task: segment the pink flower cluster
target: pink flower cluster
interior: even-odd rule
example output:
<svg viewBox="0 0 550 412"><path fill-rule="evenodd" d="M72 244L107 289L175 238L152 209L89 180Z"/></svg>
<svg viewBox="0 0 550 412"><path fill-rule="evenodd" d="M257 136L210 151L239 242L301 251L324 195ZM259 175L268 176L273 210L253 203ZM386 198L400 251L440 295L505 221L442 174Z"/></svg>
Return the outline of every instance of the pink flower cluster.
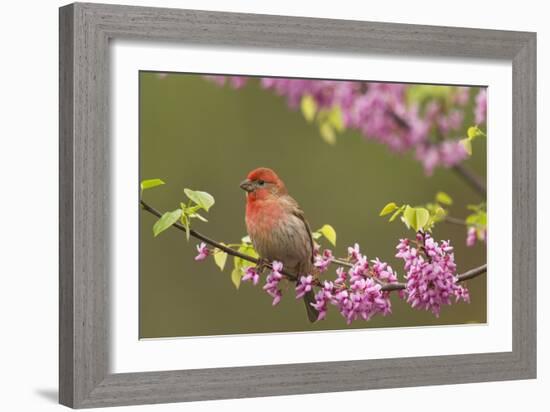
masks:
<svg viewBox="0 0 550 412"><path fill-rule="evenodd" d="M477 232L475 227L470 227L467 232L466 245L469 247L473 247L475 244L477 240Z"/></svg>
<svg viewBox="0 0 550 412"><path fill-rule="evenodd" d="M282 292L279 286L280 281L284 278L281 272L283 269L283 263L274 260L271 265L271 271L266 278L266 282L263 288L273 299L273 306L277 305L280 301L282 297ZM244 270L244 274L240 280L244 282L250 281L253 285L257 285L259 283L260 275L256 266L249 266Z"/></svg>
<svg viewBox="0 0 550 412"><path fill-rule="evenodd" d="M486 230L482 230L478 231L476 227L471 226L473 227L469 227L467 231L466 244L469 248L470 247L476 246L475 245L478 240L485 242L486 242L486 236L487 238Z"/></svg>
<svg viewBox="0 0 550 412"><path fill-rule="evenodd" d="M395 152L414 150L415 156L422 164L426 174L430 175L436 166L451 167L461 162L468 157L468 153L460 141L464 116L464 109L469 99L469 89L465 87L456 87L449 101L444 102L439 99L434 98L427 102L424 110L420 110L419 105L407 103L407 92L411 85L392 83L274 78L260 78L261 87L286 97L288 106L297 109L303 96L310 96L315 100L317 107L327 109L338 106L341 111L345 128L359 131L365 138L375 140L386 145ZM248 78L235 76L208 76L212 81L222 85L228 82L235 88L243 87ZM484 88L476 98L475 118L478 124L485 120L486 106L486 92ZM429 138L433 134L443 137L440 141L434 142Z"/></svg>
<svg viewBox="0 0 550 412"><path fill-rule="evenodd" d="M311 304L319 313L317 321L326 318L329 304L336 307L348 324L358 319L368 320L377 314L388 315L391 311L390 292L382 289L384 285L399 283L397 275L389 264L377 258L369 260L366 255L361 253L359 244L348 248L348 257L343 264L350 267L338 266L336 270L336 277L331 281L321 281L312 274L301 276L296 285L296 298L299 299L316 288L315 301ZM453 295L456 303L460 300L470 302L469 291L465 286L458 284L453 248L448 241L436 242L429 233L417 232L415 240L401 239L396 247L397 251L396 256L404 261L406 288L399 291L400 297L405 298L413 308L429 310L438 318L443 305L451 305ZM277 261L273 261L263 289L273 298L273 306L277 305L282 297L280 283L283 278L283 264ZM326 271L331 263L343 262L335 258L330 250L326 249L321 253L316 251L314 264L320 273ZM259 283L260 277L257 267L249 266L244 269L243 282ZM194 259L200 261L205 260L211 253L203 241L197 247L198 254ZM479 235L474 228L469 228L467 242L469 246L473 245Z"/></svg>
<svg viewBox="0 0 550 412"><path fill-rule="evenodd" d="M416 148L416 159L421 162L427 175L432 175L434 170L438 166L451 167L460 163L460 162L468 157L468 153L462 142L455 140L449 140L436 144L421 145Z"/></svg>
<svg viewBox="0 0 550 412"><path fill-rule="evenodd" d="M196 246L198 254L197 255L195 258L195 261L200 261L204 260L209 256L210 252L208 248L207 247L206 243L202 242L198 245Z"/></svg>
<svg viewBox="0 0 550 412"><path fill-rule="evenodd" d="M457 284L456 267L453 250L448 241L435 242L431 236L427 233L418 232L416 239L416 248L409 239L401 239L396 248L398 252L395 256L405 261L407 302L414 308L429 310L438 318L442 305L450 305L452 295L457 302L460 298L469 303L469 293L465 287Z"/></svg>
<svg viewBox="0 0 550 412"><path fill-rule="evenodd" d="M322 254L316 252L314 255L314 266L318 269L320 273L326 272L328 268L331 263L334 259L334 257L331 250L327 249L325 249Z"/></svg>
<svg viewBox="0 0 550 412"><path fill-rule="evenodd" d="M296 288L296 297L297 299L301 298L307 293L311 291L313 287L313 277L312 275L308 275L306 276L302 276L299 280L298 284Z"/></svg>
<svg viewBox="0 0 550 412"><path fill-rule="evenodd" d="M476 97L475 102L476 105L475 110L475 121L478 125L486 121L487 109L487 89L482 89Z"/></svg>
<svg viewBox="0 0 550 412"><path fill-rule="evenodd" d="M368 320L376 314L386 315L391 313L391 305L388 292L382 291L382 282L387 283L397 282L397 277L389 265L377 259L369 261L366 256L360 253L357 243L353 248L349 247L349 261L354 265L347 271L341 266L336 270L337 278L333 281L324 281L320 289L315 296L315 302L311 304L319 313L318 320L323 320L326 316L329 304L336 306L348 324L359 318ZM304 288L301 283L309 284L307 278L302 277L297 288L297 297L301 297Z"/></svg>
<svg viewBox="0 0 550 412"><path fill-rule="evenodd" d="M272 305L274 306L278 304L282 298L282 294L279 284L283 276L280 272L283 270L283 264L277 261L273 261L271 267L272 265L272 270L270 274L266 277L266 283L263 288L273 299Z"/></svg>
<svg viewBox="0 0 550 412"><path fill-rule="evenodd" d="M259 274L257 271L256 267L252 266L250 266L245 269L245 273L243 277L241 279L242 282L250 281L254 284L252 285L257 285L259 281Z"/></svg>

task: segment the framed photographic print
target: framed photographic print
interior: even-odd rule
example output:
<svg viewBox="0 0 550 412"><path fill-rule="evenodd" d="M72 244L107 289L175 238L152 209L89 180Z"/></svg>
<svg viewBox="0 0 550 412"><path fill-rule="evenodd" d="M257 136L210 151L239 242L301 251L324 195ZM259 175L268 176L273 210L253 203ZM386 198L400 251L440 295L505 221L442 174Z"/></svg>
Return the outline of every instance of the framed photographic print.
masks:
<svg viewBox="0 0 550 412"><path fill-rule="evenodd" d="M77 408L532 378L536 375L535 211L536 35L531 33L76 3L60 8L60 403Z"/></svg>

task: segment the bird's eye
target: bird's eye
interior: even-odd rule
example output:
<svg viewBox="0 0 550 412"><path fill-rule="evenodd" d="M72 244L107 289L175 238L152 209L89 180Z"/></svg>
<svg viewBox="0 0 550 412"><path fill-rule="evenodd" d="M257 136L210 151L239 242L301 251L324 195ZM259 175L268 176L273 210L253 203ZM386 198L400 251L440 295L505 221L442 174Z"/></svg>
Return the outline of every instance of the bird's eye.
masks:
<svg viewBox="0 0 550 412"><path fill-rule="evenodd" d="M257 184L260 186L264 186L265 185L265 181L262 180L258 180Z"/></svg>

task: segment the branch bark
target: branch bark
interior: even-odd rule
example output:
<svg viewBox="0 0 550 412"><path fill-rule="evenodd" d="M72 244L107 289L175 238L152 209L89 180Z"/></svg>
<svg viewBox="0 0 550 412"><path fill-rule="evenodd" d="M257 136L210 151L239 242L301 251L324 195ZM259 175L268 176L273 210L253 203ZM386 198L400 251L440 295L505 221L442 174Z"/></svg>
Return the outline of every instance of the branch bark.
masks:
<svg viewBox="0 0 550 412"><path fill-rule="evenodd" d="M486 197L487 193L486 185L481 179L481 178L474 173L472 171L461 164L456 164L452 169L467 183L475 190L480 194Z"/></svg>
<svg viewBox="0 0 550 412"><path fill-rule="evenodd" d="M443 221L449 223L457 225L466 226L467 226L467 224L465 220L449 216L445 216L443 219Z"/></svg>
<svg viewBox="0 0 550 412"><path fill-rule="evenodd" d="M193 237L202 241L216 248L225 252L229 255L234 256L258 265L265 264L261 260L249 255L242 253L216 241L193 229L190 229L189 234ZM142 200L139 201L144 210L160 218L162 213ZM178 222L176 222L172 226L184 232L187 232L186 228ZM292 280L297 280L296 276L287 272L283 269L282 274ZM268 263L266 266L271 267Z"/></svg>
<svg viewBox="0 0 550 412"><path fill-rule="evenodd" d="M227 253L229 255L234 256L258 265L264 265L267 267L271 268L271 265L260 260L254 257L240 252L220 243L193 229L189 229L189 235ZM486 272L487 268L486 264L480 266L458 275L458 281L460 282L474 278ZM380 282L383 291L396 291L406 289L406 283L384 283ZM159 218L162 216L162 213L142 200L139 201L144 210ZM335 259L332 264L351 267L354 266L350 263L340 259ZM282 274L286 276L289 280L297 281L297 276L287 272L283 269ZM184 232L187 232L186 228L178 222L176 222L172 226Z"/></svg>

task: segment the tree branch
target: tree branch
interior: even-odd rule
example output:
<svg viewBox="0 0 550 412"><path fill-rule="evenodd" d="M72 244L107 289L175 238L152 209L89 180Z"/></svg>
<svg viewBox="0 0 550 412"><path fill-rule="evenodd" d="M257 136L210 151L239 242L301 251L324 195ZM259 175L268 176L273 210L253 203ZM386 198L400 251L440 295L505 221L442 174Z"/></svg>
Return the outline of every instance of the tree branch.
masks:
<svg viewBox="0 0 550 412"><path fill-rule="evenodd" d="M444 222L454 224L456 225L467 226L467 224L465 220L449 216L445 216L443 219Z"/></svg>
<svg viewBox="0 0 550 412"><path fill-rule="evenodd" d="M190 228L189 234L195 238L200 240L232 256L237 257L255 264L258 265L265 263L261 261L261 260L249 255L240 252L214 240ZM162 213L142 200L139 201L144 210L160 218ZM287 272L283 269L280 273L292 280L297 280L296 276ZM183 232L187 232L186 228L178 222L177 222L172 225ZM271 267L271 265L269 264L265 266Z"/></svg>
<svg viewBox="0 0 550 412"><path fill-rule="evenodd" d="M476 277L484 273L486 273L487 269L487 263L476 268L474 268L460 275L458 275L458 281L460 282L475 278Z"/></svg>
<svg viewBox="0 0 550 412"><path fill-rule="evenodd" d="M487 191L485 184L480 178L480 177L473 173L472 171L461 164L457 164L451 168L465 181L475 190L480 194L486 197Z"/></svg>
<svg viewBox="0 0 550 412"><path fill-rule="evenodd" d="M258 265L262 264L271 269L271 264L267 264L259 259L249 255L240 252L214 240L190 228L189 234L195 238L200 240L218 249L223 251L229 255L234 256ZM486 272L487 268L486 264L477 267L457 276L459 282L465 281L476 277ZM406 283L387 283L379 282L382 286L381 291L396 291L406 289ZM162 213L142 200L139 201L144 210L159 218L162 216ZM339 259L334 259L331 263L342 266L353 267L352 263ZM280 272L289 279L295 281L298 279L296 275L286 272L284 269ZM176 222L172 226L184 232L187 232L186 228L178 222Z"/></svg>
<svg viewBox="0 0 550 412"><path fill-rule="evenodd" d="M475 190L480 194L486 197L487 191L485 184L481 179L481 178L461 163L456 165L451 168L467 183ZM402 117L393 110L388 110L387 112L402 129L409 130L410 126L408 122ZM440 136L440 140L444 140L444 136Z"/></svg>

